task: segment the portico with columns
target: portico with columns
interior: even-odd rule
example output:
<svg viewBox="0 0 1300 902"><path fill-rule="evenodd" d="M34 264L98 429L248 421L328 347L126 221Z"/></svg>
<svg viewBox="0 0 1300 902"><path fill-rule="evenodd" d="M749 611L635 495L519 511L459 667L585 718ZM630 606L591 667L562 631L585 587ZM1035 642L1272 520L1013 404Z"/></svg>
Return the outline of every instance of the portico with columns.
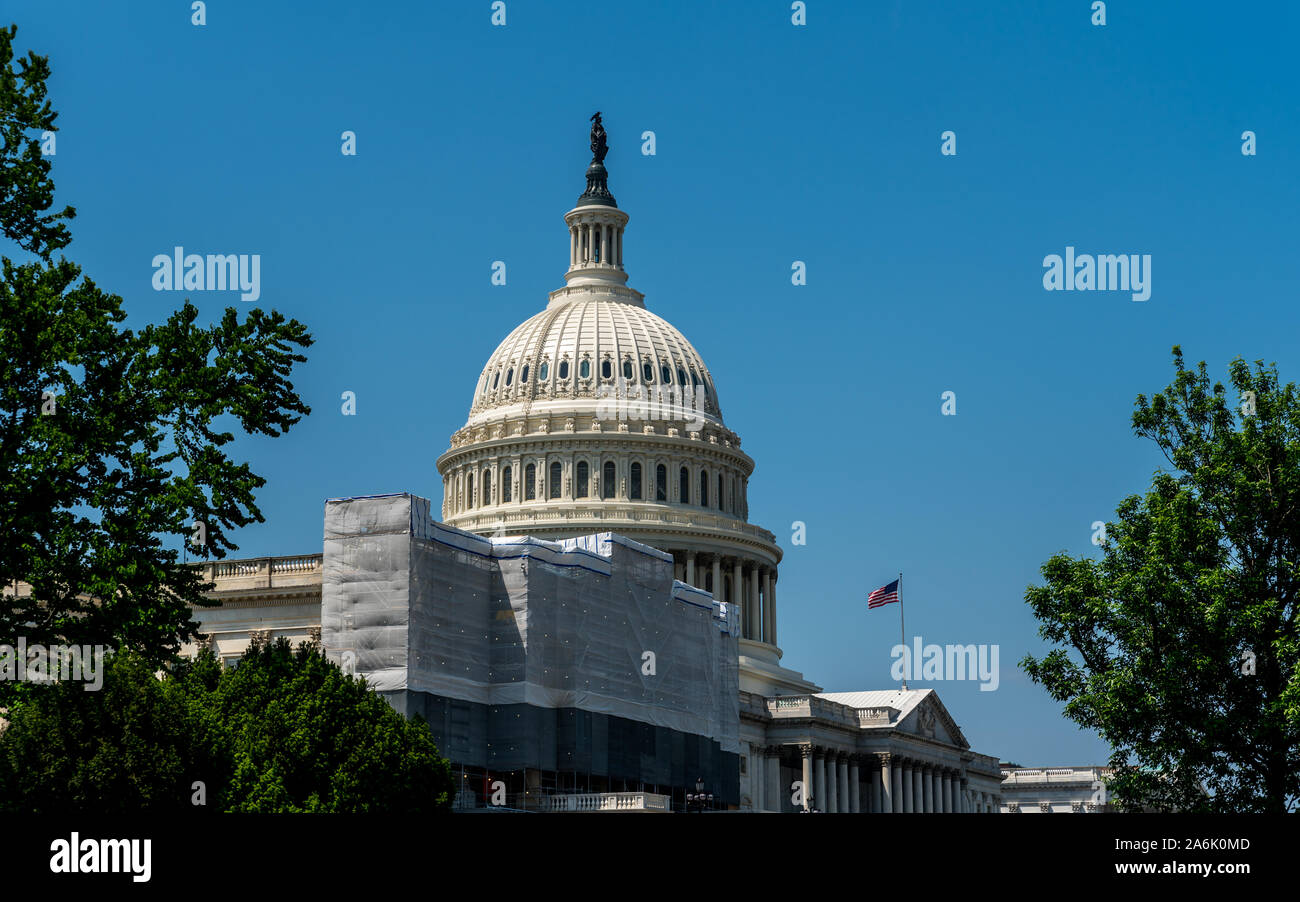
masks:
<svg viewBox="0 0 1300 902"><path fill-rule="evenodd" d="M747 798L753 811L786 812L813 810L828 813L997 813L1000 808L1001 770L997 758L974 752L932 689L763 697L741 692L741 730L752 766L742 769L742 808ZM796 780L806 788L799 794Z"/></svg>

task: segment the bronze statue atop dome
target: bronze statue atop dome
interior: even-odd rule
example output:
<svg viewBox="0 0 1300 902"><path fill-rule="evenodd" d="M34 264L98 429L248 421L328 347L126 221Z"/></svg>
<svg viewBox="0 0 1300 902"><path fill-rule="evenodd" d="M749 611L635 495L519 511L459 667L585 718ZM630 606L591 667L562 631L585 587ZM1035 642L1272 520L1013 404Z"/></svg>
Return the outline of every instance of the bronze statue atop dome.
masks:
<svg viewBox="0 0 1300 902"><path fill-rule="evenodd" d="M606 133L602 125L601 112L597 111L591 118L593 124L591 130L591 148L594 161L602 163L608 151Z"/></svg>

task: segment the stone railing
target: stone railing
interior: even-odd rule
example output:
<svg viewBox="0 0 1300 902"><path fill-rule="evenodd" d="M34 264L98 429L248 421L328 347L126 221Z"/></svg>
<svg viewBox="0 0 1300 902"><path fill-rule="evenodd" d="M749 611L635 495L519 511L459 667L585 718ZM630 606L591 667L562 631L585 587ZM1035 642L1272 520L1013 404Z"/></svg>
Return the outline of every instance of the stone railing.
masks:
<svg viewBox="0 0 1300 902"><path fill-rule="evenodd" d="M860 727L859 719L855 709L814 696L783 696L767 699L768 710L773 719L812 718L854 728Z"/></svg>
<svg viewBox="0 0 1300 902"><path fill-rule="evenodd" d="M886 725L893 723L898 714L898 710L891 707L871 708L856 709L858 718L859 726L864 727Z"/></svg>
<svg viewBox="0 0 1300 902"><path fill-rule="evenodd" d="M321 582L323 554L310 554L304 555L228 560L200 563L206 579L215 583L215 592L317 585Z"/></svg>
<svg viewBox="0 0 1300 902"><path fill-rule="evenodd" d="M1070 767L1068 768L1022 768L1001 770L1003 785L1059 783L1089 783L1112 775L1112 767Z"/></svg>
<svg viewBox="0 0 1300 902"><path fill-rule="evenodd" d="M541 800L540 810L550 812L586 812L651 811L666 812L670 811L670 798L666 795L641 792L632 793L596 793L562 794L545 797Z"/></svg>
<svg viewBox="0 0 1300 902"><path fill-rule="evenodd" d="M518 505L469 511L447 517L445 523L460 529L470 531L495 531L500 525L506 534L527 533L531 527L552 527L562 528L571 523L591 524L599 531L609 530L617 532L620 525L627 525L644 530L658 526L675 527L681 526L698 528L713 533L737 533L768 545L775 545L775 536L769 531L735 517L707 512L654 507L594 504L577 508L547 509L533 502L524 502Z"/></svg>

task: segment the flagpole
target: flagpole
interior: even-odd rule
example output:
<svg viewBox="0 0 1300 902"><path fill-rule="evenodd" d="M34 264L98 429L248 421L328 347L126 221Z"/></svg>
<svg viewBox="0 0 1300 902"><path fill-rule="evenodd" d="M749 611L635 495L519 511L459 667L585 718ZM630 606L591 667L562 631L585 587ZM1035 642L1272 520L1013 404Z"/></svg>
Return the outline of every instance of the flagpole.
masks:
<svg viewBox="0 0 1300 902"><path fill-rule="evenodd" d="M910 656L907 645L905 636L904 615L901 591L901 585L902 571L899 571L898 589L897 593L900 607L900 639L906 654ZM907 669L904 668L902 686L903 690L907 690L907 683L906 679ZM909 658L909 664L911 663Z"/></svg>

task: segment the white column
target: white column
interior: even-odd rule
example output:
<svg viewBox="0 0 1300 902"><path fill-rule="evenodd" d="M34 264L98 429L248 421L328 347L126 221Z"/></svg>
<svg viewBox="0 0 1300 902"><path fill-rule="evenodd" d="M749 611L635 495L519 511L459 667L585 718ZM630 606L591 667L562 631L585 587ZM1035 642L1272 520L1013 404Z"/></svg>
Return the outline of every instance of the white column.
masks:
<svg viewBox="0 0 1300 902"><path fill-rule="evenodd" d="M891 772L891 758L888 754L879 756L880 802L878 809L881 813L893 813L892 799L897 796L894 789L894 778Z"/></svg>
<svg viewBox="0 0 1300 902"><path fill-rule="evenodd" d="M695 553L688 551L686 558L686 577L685 581L688 585L695 586Z"/></svg>
<svg viewBox="0 0 1300 902"><path fill-rule="evenodd" d="M751 587L750 591L751 603L751 638L757 641L761 641L760 632L760 578L760 567L754 566L751 570Z"/></svg>
<svg viewBox="0 0 1300 902"><path fill-rule="evenodd" d="M838 810L842 813L852 813L849 778L849 764L846 756L842 754L838 758L838 771L839 785L837 794Z"/></svg>
<svg viewBox="0 0 1300 902"><path fill-rule="evenodd" d="M814 807L824 811L828 810L825 796L826 792L826 773L824 756L821 750L814 748L814 784L813 799Z"/></svg>
<svg viewBox="0 0 1300 902"><path fill-rule="evenodd" d="M924 772L921 765L918 763L913 766L913 810L918 813L924 813L926 809L924 803L924 786L923 784Z"/></svg>
<svg viewBox="0 0 1300 902"><path fill-rule="evenodd" d="M921 789L921 808L922 812L929 813L933 812L933 796L932 787L933 783L932 776L933 776L931 767L927 765L921 769L922 786Z"/></svg>
<svg viewBox="0 0 1300 902"><path fill-rule="evenodd" d="M914 796L913 773L912 767L910 761L905 761L902 766L902 800L903 804L902 809L902 813L912 813L914 810Z"/></svg>
<svg viewBox="0 0 1300 902"><path fill-rule="evenodd" d="M827 777L826 782L826 804L822 806L824 811L828 813L839 813L839 801L837 767L837 754L832 752L826 758Z"/></svg>
<svg viewBox="0 0 1300 902"><path fill-rule="evenodd" d="M945 770L942 777L942 811L945 813L952 813L953 809L952 800L952 776L950 772Z"/></svg>
<svg viewBox="0 0 1300 902"><path fill-rule="evenodd" d="M719 555L714 555L712 563L713 589L713 596L715 600L724 601L722 585L721 558Z"/></svg>
<svg viewBox="0 0 1300 902"><path fill-rule="evenodd" d="M750 791L751 807L754 811L763 811L763 796L765 772L763 766L763 748L750 744L749 749L749 770L748 775Z"/></svg>
<svg viewBox="0 0 1300 902"><path fill-rule="evenodd" d="M808 800L814 786L813 765L813 751L811 745L800 745L800 750L802 770L803 796L804 802L803 806L806 811L809 807Z"/></svg>
<svg viewBox="0 0 1300 902"><path fill-rule="evenodd" d="M570 268L573 268L577 261L577 249L578 245L577 230L577 226L571 226L571 235L570 254L571 258L570 263Z"/></svg>
<svg viewBox="0 0 1300 902"><path fill-rule="evenodd" d="M764 572L763 603L763 641L775 645L772 626L775 620L774 611L773 589L774 583L772 570L768 568Z"/></svg>
<svg viewBox="0 0 1300 902"><path fill-rule="evenodd" d="M780 747L772 747L767 750L766 762L768 790L766 797L767 810L778 812L783 808L783 792L780 782Z"/></svg>
<svg viewBox="0 0 1300 902"><path fill-rule="evenodd" d="M904 797L902 777L902 762L895 760L892 767L891 797L888 804L889 813L901 813L905 810L904 805ZM886 764L887 772L890 766Z"/></svg>
<svg viewBox="0 0 1300 902"><path fill-rule="evenodd" d="M851 813L861 813L861 776L857 757L850 758L849 769L850 802L849 809Z"/></svg>

